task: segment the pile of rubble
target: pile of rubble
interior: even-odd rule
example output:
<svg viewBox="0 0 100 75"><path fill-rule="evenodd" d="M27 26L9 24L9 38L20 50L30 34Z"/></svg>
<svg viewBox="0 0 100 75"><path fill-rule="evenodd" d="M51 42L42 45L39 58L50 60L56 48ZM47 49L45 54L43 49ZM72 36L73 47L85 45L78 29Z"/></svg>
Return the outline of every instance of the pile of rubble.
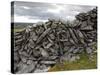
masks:
<svg viewBox="0 0 100 75"><path fill-rule="evenodd" d="M60 20L50 19L47 22L38 24L39 23L32 25L34 26L29 26L23 30L24 31L14 33L14 72L17 73L22 73L39 72L44 72L48 71L50 67L57 63L62 63L62 61L74 61L80 59L79 54L85 51L88 55L90 55L94 52L95 48L94 45L98 44L97 43L97 8L94 9L86 13L81 13L77 15L76 16L76 23L72 24L69 24L65 22Z"/></svg>

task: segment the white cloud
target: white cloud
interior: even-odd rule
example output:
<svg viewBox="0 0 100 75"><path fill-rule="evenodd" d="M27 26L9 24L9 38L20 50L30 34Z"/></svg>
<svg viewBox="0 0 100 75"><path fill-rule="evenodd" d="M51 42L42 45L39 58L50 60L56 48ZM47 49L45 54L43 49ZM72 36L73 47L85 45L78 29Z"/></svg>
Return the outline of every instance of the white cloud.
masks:
<svg viewBox="0 0 100 75"><path fill-rule="evenodd" d="M50 13L56 14L55 15L55 17L60 18L67 20L71 20L71 21L75 19L75 15L79 14L81 10L81 7L79 6L66 5L58 4L52 4L52 6L56 7L54 8L48 8L47 12Z"/></svg>
<svg viewBox="0 0 100 75"><path fill-rule="evenodd" d="M65 10L65 9L64 5L60 5L54 4L52 5L56 7L54 8L49 8L47 11L47 12L54 13L58 14L62 12L61 11Z"/></svg>
<svg viewBox="0 0 100 75"><path fill-rule="evenodd" d="M73 16L67 16L66 19L71 21L75 19L75 17Z"/></svg>
<svg viewBox="0 0 100 75"><path fill-rule="evenodd" d="M36 19L30 19L26 16L20 16L14 15L14 22L25 22L32 23L36 23L42 21L42 22L46 22L46 20Z"/></svg>
<svg viewBox="0 0 100 75"><path fill-rule="evenodd" d="M24 9L31 9L29 7L23 6Z"/></svg>

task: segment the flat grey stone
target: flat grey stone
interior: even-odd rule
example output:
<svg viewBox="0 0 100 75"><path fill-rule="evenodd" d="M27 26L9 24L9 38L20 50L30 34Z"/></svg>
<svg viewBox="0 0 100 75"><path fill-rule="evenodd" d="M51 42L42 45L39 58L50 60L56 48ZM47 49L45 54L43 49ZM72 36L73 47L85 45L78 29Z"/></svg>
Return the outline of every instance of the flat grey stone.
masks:
<svg viewBox="0 0 100 75"><path fill-rule="evenodd" d="M41 48L40 49L41 55L44 57L48 57L49 55L47 51L45 49Z"/></svg>
<svg viewBox="0 0 100 75"><path fill-rule="evenodd" d="M87 47L86 50L87 53L89 54L93 52L93 50L89 47Z"/></svg>
<svg viewBox="0 0 100 75"><path fill-rule="evenodd" d="M39 63L44 64L56 64L56 62L54 61L42 61Z"/></svg>
<svg viewBox="0 0 100 75"><path fill-rule="evenodd" d="M22 65L21 70L20 69L17 73L19 74L24 73L28 73L32 71L33 70L34 70L36 63L36 62L33 63L29 65L24 64L20 64Z"/></svg>

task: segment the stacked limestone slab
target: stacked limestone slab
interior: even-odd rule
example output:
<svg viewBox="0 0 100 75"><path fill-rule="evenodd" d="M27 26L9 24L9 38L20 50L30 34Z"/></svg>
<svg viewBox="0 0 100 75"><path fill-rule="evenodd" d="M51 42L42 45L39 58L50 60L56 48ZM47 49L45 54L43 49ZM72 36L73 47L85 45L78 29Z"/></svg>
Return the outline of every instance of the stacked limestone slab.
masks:
<svg viewBox="0 0 100 75"><path fill-rule="evenodd" d="M96 52L96 47L95 47L97 43L97 8L93 8L95 9L88 11L90 12L84 13L80 13L74 17L76 17L75 23L68 23L64 21L60 20L53 19L49 19L47 22L43 23L37 23L32 26L27 26L23 31L19 32L15 32L14 35L14 69L15 73L22 73L39 72L44 72L48 71L50 67L51 67L57 63L61 63L64 61L71 61L69 62L75 61L79 59L80 59L79 53L86 52L88 56L92 56L93 53Z"/></svg>

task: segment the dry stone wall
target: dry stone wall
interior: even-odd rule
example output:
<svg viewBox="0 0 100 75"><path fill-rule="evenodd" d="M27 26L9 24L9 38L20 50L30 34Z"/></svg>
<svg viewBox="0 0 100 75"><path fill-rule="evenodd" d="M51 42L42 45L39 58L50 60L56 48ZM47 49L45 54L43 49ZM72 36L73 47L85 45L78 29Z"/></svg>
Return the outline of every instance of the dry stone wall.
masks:
<svg viewBox="0 0 100 75"><path fill-rule="evenodd" d="M94 9L86 13L80 13L74 17L76 17L76 22L72 24L69 23L69 24L61 20L51 19L44 23L38 23L31 26L26 27L23 31L19 32L15 32L14 35L14 69L15 73L40 72L44 72L48 71L50 67L51 67L57 63L61 63L64 61L74 61L80 59L80 57L78 54L85 52L90 56L94 53L96 49L96 48L93 46L97 44L97 8L94 8Z"/></svg>

